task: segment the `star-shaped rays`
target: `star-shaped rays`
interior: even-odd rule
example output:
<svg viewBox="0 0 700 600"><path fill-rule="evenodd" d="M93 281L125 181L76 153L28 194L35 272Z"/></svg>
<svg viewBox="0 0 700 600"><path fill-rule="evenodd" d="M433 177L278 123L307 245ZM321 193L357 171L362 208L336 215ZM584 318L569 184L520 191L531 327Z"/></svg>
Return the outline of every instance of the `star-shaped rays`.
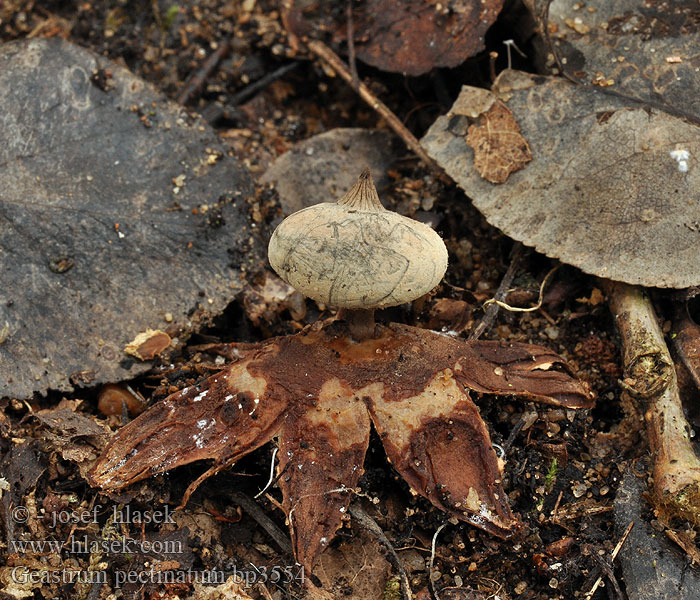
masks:
<svg viewBox="0 0 700 600"><path fill-rule="evenodd" d="M229 354L238 358L225 370L154 405L117 433L91 471L91 484L113 491L155 474L198 460L213 460L213 466L188 488L183 505L200 482L276 437L279 449L279 480L297 561L310 570L339 527L361 475L372 422L391 462L412 489L445 512L501 538L510 537L520 526L510 509L501 482L501 471L486 427L468 391L512 396L569 408L589 408L593 400L587 386L572 376L559 356L540 346L482 341L466 342L421 329L397 324L377 328L375 337L353 342L342 320L290 336L275 338L256 344L232 346Z"/></svg>

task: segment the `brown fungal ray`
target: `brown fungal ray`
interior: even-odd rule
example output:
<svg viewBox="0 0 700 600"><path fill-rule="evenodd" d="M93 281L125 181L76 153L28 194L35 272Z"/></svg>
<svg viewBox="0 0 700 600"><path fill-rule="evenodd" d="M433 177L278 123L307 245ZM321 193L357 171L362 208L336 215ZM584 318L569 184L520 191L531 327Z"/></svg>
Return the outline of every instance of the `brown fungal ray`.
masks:
<svg viewBox="0 0 700 600"><path fill-rule="evenodd" d="M406 325L376 326L375 337L353 342L346 322L338 320L315 326L295 335L277 338L252 345L233 345L227 355L240 358L225 370L200 384L164 399L117 433L91 471L90 483L113 490L174 467L202 459L213 459L215 465L190 485L182 503L200 482L279 434L281 485L297 559L310 569L338 527L350 496L342 489L356 486L368 443L371 417L391 460L414 490L448 513L505 539L519 526L509 509L500 481L500 469L486 428L467 390L512 395L569 408L591 406L590 390L567 371L561 358L544 348L527 344L469 343Z"/></svg>
<svg viewBox="0 0 700 600"><path fill-rule="evenodd" d="M420 393L399 403L384 398L383 394L370 394L367 398L373 422L382 440L388 456L397 470L415 491L430 500L435 506L496 536L506 538L515 532L518 522L512 515L500 482L501 474L488 432L476 408L449 368L437 374Z"/></svg>
<svg viewBox="0 0 700 600"><path fill-rule="evenodd" d="M303 412L289 411L279 436L279 485L283 493L296 560L310 571L321 552L328 544L341 524L350 502L353 490L363 472L364 460L369 441L370 422L366 407L353 393L349 386L340 382L337 378L331 378L321 387L319 397L305 406Z"/></svg>
<svg viewBox="0 0 700 600"><path fill-rule="evenodd" d="M215 471L234 461L270 440L278 432L283 414L289 402L287 397L272 397L266 393L267 383L263 377L252 376L248 370L248 364L264 355L276 354L274 344L268 344L251 357L231 365L227 370L214 375L197 385L186 388L151 407L136 419L118 431L90 472L90 482L105 489L119 489L147 477L197 460L210 459L215 460ZM190 486L186 498L195 487Z"/></svg>
<svg viewBox="0 0 700 600"><path fill-rule="evenodd" d="M476 341L464 346L463 354L455 368L455 375L461 383L471 390L483 393L504 395L515 394L521 398L570 409L589 408L593 406L593 396L581 382L574 377L567 365L560 356L545 347L521 343L513 344L491 341Z"/></svg>

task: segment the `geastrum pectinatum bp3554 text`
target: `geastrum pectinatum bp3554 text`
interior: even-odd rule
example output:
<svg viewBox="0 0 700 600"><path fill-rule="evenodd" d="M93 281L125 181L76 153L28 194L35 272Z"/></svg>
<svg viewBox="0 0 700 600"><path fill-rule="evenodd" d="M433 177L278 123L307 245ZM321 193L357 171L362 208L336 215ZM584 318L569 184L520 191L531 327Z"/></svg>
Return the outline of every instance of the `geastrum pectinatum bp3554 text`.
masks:
<svg viewBox="0 0 700 600"><path fill-rule="evenodd" d="M560 357L541 346L484 341L467 342L419 328L393 323L386 326L374 323L373 309L412 301L437 286L447 267L447 253L441 238L427 226L382 208L368 171L339 202L316 205L289 216L274 232L269 247L270 262L281 277L315 300L342 308L336 318L306 328L300 333L253 344L230 344L227 353L234 361L226 369L155 404L116 434L90 473L92 484L114 491L152 475L197 460L213 460L213 466L188 488L183 504L200 482L276 437L279 450L278 478L297 560L310 570L339 527L361 474L373 424L394 467L417 494L424 496L442 511L504 539L519 528L501 484L501 469L486 427L467 391L514 396L573 409L592 405L589 389L570 374Z"/></svg>

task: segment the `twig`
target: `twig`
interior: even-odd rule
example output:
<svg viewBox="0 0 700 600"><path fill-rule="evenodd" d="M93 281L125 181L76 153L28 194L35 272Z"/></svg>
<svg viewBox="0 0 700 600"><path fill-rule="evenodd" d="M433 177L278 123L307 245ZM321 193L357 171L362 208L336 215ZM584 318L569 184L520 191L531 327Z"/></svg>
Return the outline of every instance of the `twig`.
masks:
<svg viewBox="0 0 700 600"><path fill-rule="evenodd" d="M229 51L231 42L231 38L227 38L217 49L214 53L209 56L195 73L189 77L180 93L175 100L180 104L185 106L192 98L196 94L200 91L205 82L219 63Z"/></svg>
<svg viewBox="0 0 700 600"><path fill-rule="evenodd" d="M505 298L517 271L519 264L524 252L524 247L520 242L516 242L511 251L510 258L510 264L505 274L493 299L484 304L485 312L483 317L468 337L469 340L476 340L493 325L498 313L499 307L499 302Z"/></svg>
<svg viewBox="0 0 700 600"><path fill-rule="evenodd" d="M301 62L293 62L282 66L264 76L247 86L242 90L236 93L231 98L229 103L233 106L240 105L249 99L276 80L282 77L299 66Z"/></svg>
<svg viewBox="0 0 700 600"><path fill-rule="evenodd" d="M611 311L615 318L622 342L624 378L620 383L624 390L638 401L645 416L647 435L653 459L653 495L656 508L668 517L681 517L696 525L700 524L700 459L695 453L682 403L674 364L649 296L640 287L602 280Z"/></svg>
<svg viewBox="0 0 700 600"><path fill-rule="evenodd" d="M634 521L631 521L627 527L622 536L611 553L610 562L612 564L616 558L620 550L624 544L632 529L634 525ZM590 600L602 582L603 577L602 573L595 582L590 591L586 595L584 600ZM604 566L602 570L605 570Z"/></svg>
<svg viewBox="0 0 700 600"><path fill-rule="evenodd" d="M440 533L447 525L447 523L444 523L438 527L433 536L431 544L431 553L429 562L429 566L428 575L431 587L432 593L435 599L436 600L440 600L439 596L436 589L433 577L434 559L435 559L437 539Z"/></svg>
<svg viewBox="0 0 700 600"><path fill-rule="evenodd" d="M595 552L591 552L591 556L594 560L599 566L602 571L607 577L613 586L616 596L619 600L623 598L622 593L616 578L612 569L611 565L601 557Z"/></svg>
<svg viewBox="0 0 700 600"><path fill-rule="evenodd" d="M358 503L354 503L349 506L349 511L352 517L357 520L360 524L373 534L386 549L388 553L388 559L399 574L401 590L406 600L412 600L412 595L407 574L404 567L393 546L377 523L370 517Z"/></svg>
<svg viewBox="0 0 700 600"><path fill-rule="evenodd" d="M356 63L356 52L354 42L354 32L352 10L352 0L347 0L346 12L347 14L347 33L348 55L348 59L352 80L351 84L354 90L358 92L359 86L359 78Z"/></svg>
<svg viewBox="0 0 700 600"><path fill-rule="evenodd" d="M390 128L402 139L409 149L420 158L443 179L447 178L442 170L421 146L419 142L388 107L375 96L364 83L358 82L357 91L361 98L386 120ZM317 40L310 40L305 43L310 51L326 63L344 80L351 85L353 84L352 75L348 67L337 55L334 51L325 44Z"/></svg>
<svg viewBox="0 0 700 600"><path fill-rule="evenodd" d="M286 554L293 554L292 545L287 536L264 512L258 505L246 495L240 492L232 492L232 500L244 509L270 536Z"/></svg>
<svg viewBox="0 0 700 600"><path fill-rule="evenodd" d="M552 511L551 514L552 519L555 519L557 516L557 514L563 494L563 490L561 490L558 496Z"/></svg>
<svg viewBox="0 0 700 600"><path fill-rule="evenodd" d="M507 453L514 441L517 436L524 427L526 422L525 418L521 416L517 423L515 424L508 437L502 446L504 454Z"/></svg>

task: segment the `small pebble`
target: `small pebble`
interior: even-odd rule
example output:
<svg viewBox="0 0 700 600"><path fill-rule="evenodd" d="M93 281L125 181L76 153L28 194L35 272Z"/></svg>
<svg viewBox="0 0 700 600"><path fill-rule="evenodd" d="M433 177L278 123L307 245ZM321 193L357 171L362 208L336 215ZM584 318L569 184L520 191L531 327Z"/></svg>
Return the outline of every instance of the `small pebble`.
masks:
<svg viewBox="0 0 700 600"><path fill-rule="evenodd" d="M548 326L544 331L548 338L552 340L554 340L558 339L559 335L559 328L552 326Z"/></svg>
<svg viewBox="0 0 700 600"><path fill-rule="evenodd" d="M575 498L579 498L585 494L587 490L587 487L585 483L581 482L579 482L572 486L572 492Z"/></svg>

